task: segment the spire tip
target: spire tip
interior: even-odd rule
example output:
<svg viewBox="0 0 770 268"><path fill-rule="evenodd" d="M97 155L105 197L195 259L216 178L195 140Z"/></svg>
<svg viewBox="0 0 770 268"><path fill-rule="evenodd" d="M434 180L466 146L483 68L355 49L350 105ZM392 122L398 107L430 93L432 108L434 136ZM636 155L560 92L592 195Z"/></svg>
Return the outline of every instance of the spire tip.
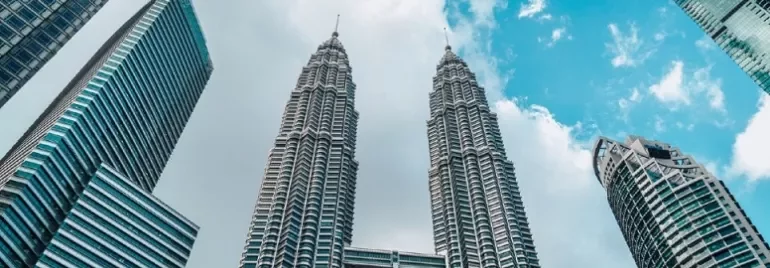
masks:
<svg viewBox="0 0 770 268"><path fill-rule="evenodd" d="M445 50L449 51L450 49L451 51L451 45L450 47L448 36L447 29L448 28L444 27L444 31L446 43Z"/></svg>
<svg viewBox="0 0 770 268"><path fill-rule="evenodd" d="M337 37L339 36L338 31L339 22L340 14L337 14L337 18L334 31L332 35L333 37Z"/></svg>

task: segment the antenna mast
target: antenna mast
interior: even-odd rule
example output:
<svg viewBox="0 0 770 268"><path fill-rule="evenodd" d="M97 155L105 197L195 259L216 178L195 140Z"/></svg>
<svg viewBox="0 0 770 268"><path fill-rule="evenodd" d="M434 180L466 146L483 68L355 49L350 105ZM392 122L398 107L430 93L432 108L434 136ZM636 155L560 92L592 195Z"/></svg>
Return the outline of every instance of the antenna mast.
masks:
<svg viewBox="0 0 770 268"><path fill-rule="evenodd" d="M339 35L338 32L339 20L340 16L341 15L337 14L336 24L335 25L335 29L333 33L333 36L336 37Z"/></svg>
<svg viewBox="0 0 770 268"><path fill-rule="evenodd" d="M447 50L451 50L451 45L450 47L448 36L447 29L448 28L444 27L444 31L445 37L446 45L445 49Z"/></svg>

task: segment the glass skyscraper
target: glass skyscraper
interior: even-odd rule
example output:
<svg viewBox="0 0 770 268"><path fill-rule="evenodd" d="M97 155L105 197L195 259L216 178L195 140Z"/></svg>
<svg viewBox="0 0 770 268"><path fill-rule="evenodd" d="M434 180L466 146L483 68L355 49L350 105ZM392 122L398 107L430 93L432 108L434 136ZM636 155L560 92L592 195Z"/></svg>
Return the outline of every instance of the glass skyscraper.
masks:
<svg viewBox="0 0 770 268"><path fill-rule="evenodd" d="M770 247L751 222L722 181L716 178L690 156L682 153L679 149L668 144L630 135L624 143L601 137L594 146L594 169L596 177L607 192L608 201L637 266L641 268L654 267L770 267Z"/></svg>
<svg viewBox="0 0 770 268"><path fill-rule="evenodd" d="M36 266L41 268L50 267L156 267L181 268L185 266L197 234L197 226L144 190L140 189L129 180L110 167L102 165L95 173L54 237L47 247Z"/></svg>
<svg viewBox="0 0 770 268"><path fill-rule="evenodd" d="M513 163L507 159L496 115L490 111L484 89L478 85L474 73L470 71L466 63L447 46L446 51L439 63L433 81L434 88L430 95L430 118L427 123L431 166L429 174L435 249L438 254L447 256L449 267L504 267L529 268L540 267L532 236L515 176Z"/></svg>
<svg viewBox="0 0 770 268"><path fill-rule="evenodd" d="M99 168L105 164L127 178L139 188L148 192L152 191L204 88L213 69L201 30L189 0L154 0L145 5L104 44L0 161L0 267L17 267L35 264L60 227Z"/></svg>
<svg viewBox="0 0 770 268"><path fill-rule="evenodd" d="M352 82L352 70L345 50L335 31L331 38L321 44L303 69L286 105L278 135L268 157L268 161L240 264L241 268L304 267L342 267L344 245L349 245L352 238L353 209L358 165L355 155L358 114L354 107L356 85Z"/></svg>
<svg viewBox="0 0 770 268"><path fill-rule="evenodd" d="M5 0L0 2L0 108L77 32L108 0Z"/></svg>
<svg viewBox="0 0 770 268"><path fill-rule="evenodd" d="M770 14L770 1L766 0L675 0L674 2L680 6L716 43L724 51L766 92L770 93L770 23L767 22L767 18Z"/></svg>

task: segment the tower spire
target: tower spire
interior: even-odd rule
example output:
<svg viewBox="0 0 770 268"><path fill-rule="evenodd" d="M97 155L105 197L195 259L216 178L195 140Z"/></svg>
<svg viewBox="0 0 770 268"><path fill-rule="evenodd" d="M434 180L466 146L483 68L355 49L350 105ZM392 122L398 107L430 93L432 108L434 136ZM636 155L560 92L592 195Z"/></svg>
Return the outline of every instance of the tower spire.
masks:
<svg viewBox="0 0 770 268"><path fill-rule="evenodd" d="M445 50L451 50L451 47L449 43L448 35L446 27L444 27L444 32L446 44Z"/></svg>
<svg viewBox="0 0 770 268"><path fill-rule="evenodd" d="M337 37L339 36L338 32L339 20L340 16L341 15L337 14L336 24L335 25L335 29L332 35L333 37Z"/></svg>

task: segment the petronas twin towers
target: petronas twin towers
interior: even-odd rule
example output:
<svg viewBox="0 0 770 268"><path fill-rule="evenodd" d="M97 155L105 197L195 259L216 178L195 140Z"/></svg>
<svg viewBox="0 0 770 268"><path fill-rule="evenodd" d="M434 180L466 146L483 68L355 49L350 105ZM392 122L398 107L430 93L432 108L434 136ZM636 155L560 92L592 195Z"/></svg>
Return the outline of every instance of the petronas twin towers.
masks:
<svg viewBox="0 0 770 268"><path fill-rule="evenodd" d="M271 150L240 264L241 268L298 267L418 267L500 267L533 268L540 267L517 184L513 164L506 156L496 116L490 109L484 92L465 62L448 47L437 68L433 90L430 94L430 118L427 122L431 163L429 175L435 249L437 255L355 248L351 248L354 200L358 165L355 154L358 114L354 106L356 87L352 80L352 70L346 52L335 31L330 39L321 44L303 69L285 109L279 133Z"/></svg>

